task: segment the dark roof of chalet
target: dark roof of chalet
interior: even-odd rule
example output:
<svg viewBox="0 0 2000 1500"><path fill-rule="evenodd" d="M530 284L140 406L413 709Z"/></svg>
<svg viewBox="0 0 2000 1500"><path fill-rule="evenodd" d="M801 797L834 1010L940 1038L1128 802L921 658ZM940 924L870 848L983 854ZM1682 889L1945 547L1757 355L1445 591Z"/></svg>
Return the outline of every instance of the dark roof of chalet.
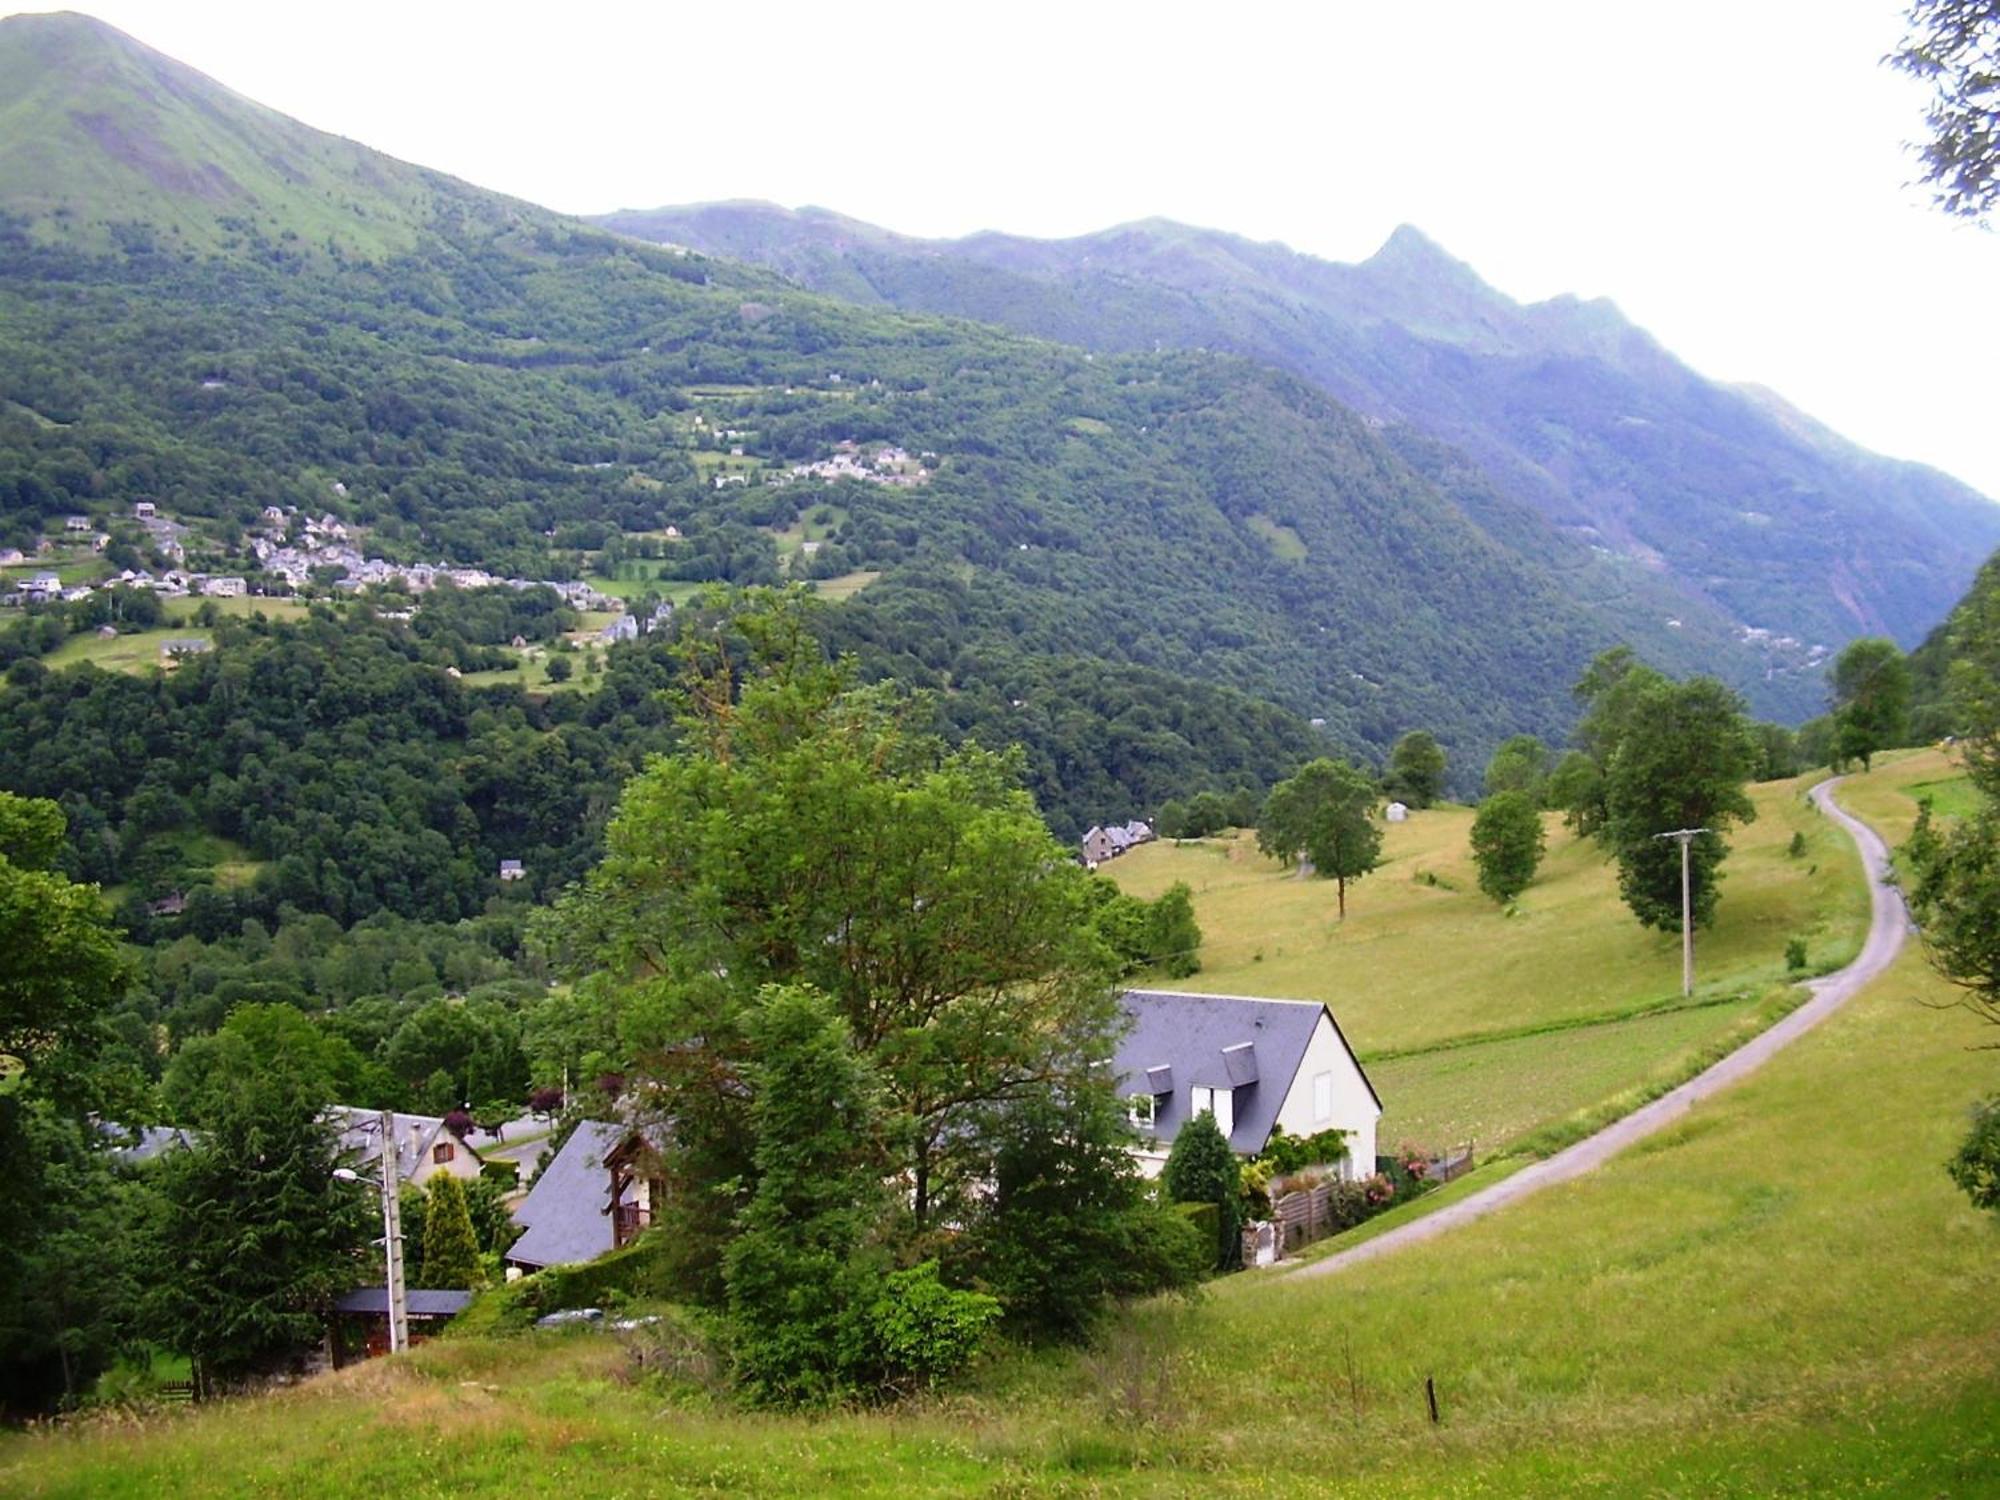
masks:
<svg viewBox="0 0 2000 1500"><path fill-rule="evenodd" d="M515 1223L525 1226L525 1233L506 1252L506 1260L532 1267L587 1262L613 1249L613 1224L608 1212L610 1183L603 1161L630 1133L631 1127L622 1123L583 1121L540 1174L525 1200L514 1211Z"/></svg>
<svg viewBox="0 0 2000 1500"><path fill-rule="evenodd" d="M1253 1154L1265 1148L1322 1015L1326 1015L1351 1060L1354 1056L1327 1007L1319 1002L1132 989L1124 993L1124 1007L1133 1022L1114 1059L1120 1094L1153 1091L1156 1111L1149 1134L1166 1144L1189 1116L1193 1085L1233 1089L1233 1126L1229 1144L1240 1153Z"/></svg>
<svg viewBox="0 0 2000 1500"><path fill-rule="evenodd" d="M406 1311L410 1317L451 1317L464 1310L473 1300L473 1292L464 1290L410 1288L405 1293ZM341 1296L333 1305L339 1313L387 1316L389 1295L384 1285L356 1289Z"/></svg>

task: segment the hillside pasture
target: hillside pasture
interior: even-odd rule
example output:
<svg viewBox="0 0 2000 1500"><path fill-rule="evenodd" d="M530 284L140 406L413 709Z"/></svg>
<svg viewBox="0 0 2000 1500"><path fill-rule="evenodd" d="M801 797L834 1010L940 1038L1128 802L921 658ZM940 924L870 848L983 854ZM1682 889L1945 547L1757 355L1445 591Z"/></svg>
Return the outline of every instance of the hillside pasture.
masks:
<svg viewBox="0 0 2000 1500"><path fill-rule="evenodd" d="M1571 835L1554 814L1544 815L1550 853L1511 916L1479 892L1469 846L1472 809L1442 805L1385 827L1381 866L1348 889L1348 918L1339 921L1332 881L1299 878L1258 853L1250 830L1202 841L1149 843L1105 868L1124 890L1151 898L1178 880L1190 885L1203 934L1202 971L1185 986L1216 992L1327 1000L1334 1008L1350 1041L1364 1056L1400 1053L1560 1024L1638 1014L1679 998L1680 937L1642 928L1618 898L1615 869L1595 844ZM1787 939L1805 936L1815 968L1833 967L1857 949L1867 912L1852 846L1805 799L1810 777L1752 787L1759 818L1733 832L1716 926L1697 933L1697 995L1714 999L1784 979ZM1795 831L1806 836L1803 858L1786 852Z"/></svg>
<svg viewBox="0 0 2000 1500"><path fill-rule="evenodd" d="M1442 805L1385 827L1382 866L1350 889L1347 920L1338 920L1332 882L1300 878L1256 852L1254 832L1144 846L1106 867L1124 889L1150 898L1178 879L1191 886L1204 939L1201 972L1180 986L1215 992L1320 999L1328 1001L1386 1103L1380 1139L1439 1146L1471 1139L1493 1149L1633 1088L1677 1076L1757 1017L1770 1018L1789 1005L1786 941L1801 936L1814 973L1838 966L1857 950L1867 913L1852 846L1810 806L1805 778L1754 787L1758 819L1733 833L1717 925L1697 934L1697 989L1691 1003L1681 1000L1679 935L1642 929L1618 898L1615 867L1546 814L1549 854L1537 879L1509 914L1478 892L1469 847L1472 810ZM1805 835L1805 855L1787 853L1794 832Z"/></svg>

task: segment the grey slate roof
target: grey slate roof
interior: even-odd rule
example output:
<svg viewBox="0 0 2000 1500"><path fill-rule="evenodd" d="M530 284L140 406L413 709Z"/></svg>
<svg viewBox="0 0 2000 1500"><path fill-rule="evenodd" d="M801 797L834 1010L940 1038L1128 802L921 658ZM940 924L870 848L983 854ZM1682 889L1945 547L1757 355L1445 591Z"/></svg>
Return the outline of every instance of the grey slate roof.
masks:
<svg viewBox="0 0 2000 1500"><path fill-rule="evenodd" d="M337 1105L328 1113L340 1134L339 1147L348 1164L363 1170L378 1170L383 1148L380 1139L380 1111ZM442 1117L394 1112L396 1170L400 1179L410 1179L427 1160L426 1154L443 1126Z"/></svg>
<svg viewBox="0 0 2000 1500"><path fill-rule="evenodd" d="M473 1293L465 1290L408 1288L405 1294L406 1312L413 1317L450 1317L465 1309L473 1299ZM386 1286L372 1286L349 1291L333 1304L337 1313L387 1315L388 1297Z"/></svg>
<svg viewBox="0 0 2000 1500"><path fill-rule="evenodd" d="M1121 1097L1170 1087L1156 1094L1154 1121L1148 1133L1163 1144L1171 1142L1190 1115L1191 1088L1197 1085L1232 1089L1234 1117L1230 1145L1241 1154L1254 1154L1264 1148L1322 1015L1331 1015L1322 1003L1134 989L1124 993L1123 1004L1133 1023L1113 1061Z"/></svg>
<svg viewBox="0 0 2000 1500"><path fill-rule="evenodd" d="M103 1135L120 1143L113 1146L111 1153L114 1159L127 1164L135 1164L153 1159L170 1150L186 1148L194 1144L194 1136L184 1129L170 1126L150 1126L136 1127L137 1140L131 1145L124 1144L129 1128L102 1122L98 1128Z"/></svg>
<svg viewBox="0 0 2000 1500"><path fill-rule="evenodd" d="M527 1231L505 1252L507 1261L534 1268L589 1261L613 1248L613 1224L608 1212L610 1181L603 1164L605 1156L630 1134L630 1127L619 1123L583 1121L555 1157L545 1166L525 1200L514 1211L513 1218Z"/></svg>

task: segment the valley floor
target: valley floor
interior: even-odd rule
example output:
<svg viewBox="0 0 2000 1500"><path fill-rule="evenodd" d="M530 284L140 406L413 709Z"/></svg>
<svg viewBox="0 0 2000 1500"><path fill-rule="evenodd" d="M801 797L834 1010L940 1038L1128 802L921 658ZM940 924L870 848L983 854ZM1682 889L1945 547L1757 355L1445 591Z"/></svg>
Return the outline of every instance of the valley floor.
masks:
<svg viewBox="0 0 2000 1500"><path fill-rule="evenodd" d="M2000 1225L1971 1209L1941 1171L1973 1100L2000 1084L1986 1028L1960 1008L1912 947L1876 984L1745 1082L1599 1170L1434 1241L1317 1281L1267 1273L1220 1282L1197 1302L1149 1304L1117 1320L1091 1352L998 1360L968 1392L884 1411L810 1419L744 1415L710 1392L683 1351L640 1351L600 1333L447 1340L269 1398L130 1423L112 1419L0 1442L0 1492L30 1496L276 1495L1053 1494L1296 1493L1437 1496L1975 1495L2000 1491L2000 1306L1990 1294ZM1841 799L1897 841L1914 815L1908 789L1933 771L1905 761L1843 786ZM1424 1382L1435 1381L1442 1421L1429 1422Z"/></svg>

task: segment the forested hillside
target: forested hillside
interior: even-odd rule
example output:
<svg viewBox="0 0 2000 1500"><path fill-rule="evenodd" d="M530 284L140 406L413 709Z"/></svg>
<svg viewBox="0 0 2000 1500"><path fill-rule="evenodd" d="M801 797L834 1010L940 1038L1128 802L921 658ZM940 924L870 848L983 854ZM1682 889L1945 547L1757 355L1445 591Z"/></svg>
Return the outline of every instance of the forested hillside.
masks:
<svg viewBox="0 0 2000 1500"><path fill-rule="evenodd" d="M1572 712L1566 686L1595 649L1632 634L1670 666L1729 659L1729 643L1692 622L1682 632L1603 603L1446 497L1366 422L1297 379L1232 358L1198 353L1105 357L965 324L861 309L784 286L767 273L659 249L500 203L489 212L410 214L407 248L317 251L279 195L206 250L177 242L147 195L99 200L103 212L130 212L110 251L49 231L63 214L25 191L0 203L12 216L0 246L0 541L27 549L77 511L99 525L147 500L230 541L268 505L329 512L360 528L381 556L564 578L633 532L674 538L661 576L743 582L836 577L866 591L841 607L837 638L866 647L874 667L975 698L946 709L959 722L1011 740L1078 712L1068 686L1082 663L1110 664L1127 685L1150 671L1147 715L1181 716L1185 683L1213 683L1319 721L1337 744L1366 755L1417 723L1435 730L1463 768L1515 731L1560 735ZM243 102L162 61L145 104L172 113L190 153L240 136ZM90 183L103 145L75 138L57 80L46 79L15 109L16 149L87 158L64 182ZM89 21L0 24L12 68L67 26L71 77L112 88L72 54L95 44L129 72L136 44ZM1146 730L1089 769L1048 764L1048 781L1151 796ZM846 445L906 453L917 474L821 476ZM788 555L779 546L809 511L825 518L821 539ZM402 180L369 157L354 172Z"/></svg>
<svg viewBox="0 0 2000 1500"><path fill-rule="evenodd" d="M1764 391L1718 385L1689 370L1608 302L1563 297L1525 307L1498 293L1414 228L1402 227L1366 262L1338 265L1226 234L1155 220L1058 242L987 233L952 242L913 240L827 212L734 202L609 215L600 221L631 234L768 264L810 286L861 302L967 316L1101 350L1200 347L1233 351L1294 371L1362 411L1464 449L1508 497L1532 506L1576 543L1577 568L1613 578L1638 574L1639 599L1675 596L1684 619L1713 610L1734 624L1834 649L1854 635L1886 633L1914 645L2000 539L2000 508L1935 470L1869 455ZM1808 711L1811 693L1800 688L1790 706Z"/></svg>

